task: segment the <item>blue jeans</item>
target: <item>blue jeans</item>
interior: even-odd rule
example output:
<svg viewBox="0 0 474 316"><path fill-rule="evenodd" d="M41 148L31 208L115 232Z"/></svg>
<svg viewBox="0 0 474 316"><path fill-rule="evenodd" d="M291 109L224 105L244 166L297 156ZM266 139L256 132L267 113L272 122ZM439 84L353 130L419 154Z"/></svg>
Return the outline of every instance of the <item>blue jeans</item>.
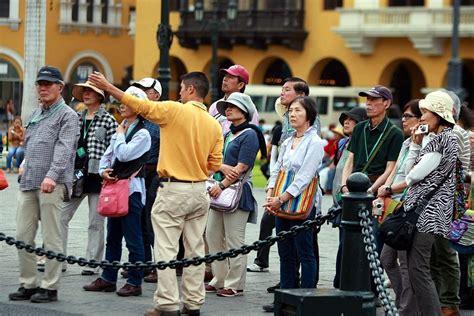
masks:
<svg viewBox="0 0 474 316"><path fill-rule="evenodd" d="M133 263L139 261L144 261L144 251L141 226L141 213L144 207L141 201L141 194L136 192L129 196L129 212L125 217L111 218L107 218L107 227L106 250L105 259L110 262L115 261L120 261L122 252L122 238L125 238L126 246L129 252L129 262ZM127 283L136 286L141 286L143 275L143 270L129 270ZM117 279L118 270L107 268L103 270L101 277L108 282L116 283Z"/></svg>
<svg viewBox="0 0 474 316"><path fill-rule="evenodd" d="M295 276L298 268L297 258L301 264L301 288L314 288L316 283L316 271L317 265L313 250L313 230L311 229L299 233L293 237L286 238L278 242L278 250L280 258L280 288L285 289L297 288ZM277 234L282 231L288 231L294 226L298 226L303 224L305 220L293 220L278 218L277 217L275 222ZM308 218L309 219L314 218L315 211L313 210Z"/></svg>
<svg viewBox="0 0 474 316"><path fill-rule="evenodd" d="M6 167L9 169L11 169L11 165L13 157L14 156L16 156L16 168L20 168L19 167L24 158L24 149L21 147L10 147L8 151L7 159L6 163Z"/></svg>

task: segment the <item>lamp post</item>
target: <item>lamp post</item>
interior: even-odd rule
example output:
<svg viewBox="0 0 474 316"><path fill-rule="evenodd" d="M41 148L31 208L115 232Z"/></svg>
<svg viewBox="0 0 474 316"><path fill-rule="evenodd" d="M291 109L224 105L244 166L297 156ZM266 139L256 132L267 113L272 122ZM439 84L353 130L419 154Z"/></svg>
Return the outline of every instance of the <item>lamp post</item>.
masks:
<svg viewBox="0 0 474 316"><path fill-rule="evenodd" d="M162 86L162 93L160 98L164 100L169 99L169 82L171 78L169 63L169 53L170 47L172 43L172 32L171 27L169 23L169 12L170 14L169 0L162 0L161 3L161 22L159 25L157 32L157 39L158 45L160 52L159 69L158 70L159 80Z"/></svg>
<svg viewBox="0 0 474 316"><path fill-rule="evenodd" d="M462 62L459 57L459 32L460 10L460 0L453 0L452 29L451 52L451 58L448 63L448 89L456 93L459 97L462 102L464 98L464 91L462 87Z"/></svg>
<svg viewBox="0 0 474 316"><path fill-rule="evenodd" d="M212 53L211 60L211 89L212 103L219 99L218 76L218 52L219 34L219 30L226 25L227 20L235 20L237 13L237 4L236 0L224 1L228 3L225 17L221 15L222 1L218 0L212 0L212 16L208 24L203 26L203 30L209 29L211 40ZM204 16L204 6L202 1L195 1L195 19L199 22L203 22Z"/></svg>

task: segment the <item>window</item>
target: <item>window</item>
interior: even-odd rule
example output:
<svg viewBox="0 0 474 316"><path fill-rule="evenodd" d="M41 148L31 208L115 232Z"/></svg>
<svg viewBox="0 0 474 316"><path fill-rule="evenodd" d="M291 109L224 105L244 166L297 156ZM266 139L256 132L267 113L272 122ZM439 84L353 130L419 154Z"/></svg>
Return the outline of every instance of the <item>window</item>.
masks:
<svg viewBox="0 0 474 316"><path fill-rule="evenodd" d="M170 10L171 12L175 11L179 11L181 7L181 0L171 0L170 3Z"/></svg>
<svg viewBox="0 0 474 316"><path fill-rule="evenodd" d="M424 0L390 0L389 2L389 6L424 6Z"/></svg>
<svg viewBox="0 0 474 316"><path fill-rule="evenodd" d="M343 7L343 0L324 0L324 10L335 10L336 8Z"/></svg>
<svg viewBox="0 0 474 316"><path fill-rule="evenodd" d="M358 106L358 102L357 98L353 97L334 97L333 104L333 110L336 111L342 111L349 110L353 108Z"/></svg>
<svg viewBox="0 0 474 316"><path fill-rule="evenodd" d="M316 97L316 105L317 111L319 115L327 115L328 113L328 97Z"/></svg>
<svg viewBox="0 0 474 316"><path fill-rule="evenodd" d="M108 14L108 10L109 2L108 0L101 0L102 7L101 18L101 22L105 24L107 23Z"/></svg>
<svg viewBox="0 0 474 316"><path fill-rule="evenodd" d="M87 0L87 22L93 22L93 14L94 8L93 1L95 0Z"/></svg>
<svg viewBox="0 0 474 316"><path fill-rule="evenodd" d="M474 6L474 0L461 0L460 3L461 6Z"/></svg>
<svg viewBox="0 0 474 316"><path fill-rule="evenodd" d="M8 0L0 0L0 18L9 18L10 5L10 1Z"/></svg>
<svg viewBox="0 0 474 316"><path fill-rule="evenodd" d="M73 1L72 8L72 21L77 22L78 20L79 10L79 6L78 1L80 0L75 0L77 1Z"/></svg>

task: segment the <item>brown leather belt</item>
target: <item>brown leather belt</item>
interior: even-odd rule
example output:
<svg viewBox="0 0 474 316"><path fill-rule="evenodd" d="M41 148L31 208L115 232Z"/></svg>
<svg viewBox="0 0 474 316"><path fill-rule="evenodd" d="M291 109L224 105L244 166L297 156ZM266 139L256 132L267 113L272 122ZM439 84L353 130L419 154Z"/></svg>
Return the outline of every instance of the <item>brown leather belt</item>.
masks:
<svg viewBox="0 0 474 316"><path fill-rule="evenodd" d="M159 181L162 182L169 182L186 183L197 183L204 182L204 180L194 181L186 180L182 180L174 178L161 178L160 176Z"/></svg>

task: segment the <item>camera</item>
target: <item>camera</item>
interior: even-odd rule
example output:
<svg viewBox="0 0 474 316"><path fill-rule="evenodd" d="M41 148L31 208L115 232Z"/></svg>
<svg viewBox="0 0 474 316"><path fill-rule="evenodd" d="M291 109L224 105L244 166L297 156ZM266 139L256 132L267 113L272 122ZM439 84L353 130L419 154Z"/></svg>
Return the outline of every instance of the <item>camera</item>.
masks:
<svg viewBox="0 0 474 316"><path fill-rule="evenodd" d="M428 125L426 124L422 124L424 125L419 125L415 133L418 134L428 134Z"/></svg>
<svg viewBox="0 0 474 316"><path fill-rule="evenodd" d="M379 200L376 200L373 205L373 209L372 212L373 216L382 216L384 207L384 205L383 201Z"/></svg>

